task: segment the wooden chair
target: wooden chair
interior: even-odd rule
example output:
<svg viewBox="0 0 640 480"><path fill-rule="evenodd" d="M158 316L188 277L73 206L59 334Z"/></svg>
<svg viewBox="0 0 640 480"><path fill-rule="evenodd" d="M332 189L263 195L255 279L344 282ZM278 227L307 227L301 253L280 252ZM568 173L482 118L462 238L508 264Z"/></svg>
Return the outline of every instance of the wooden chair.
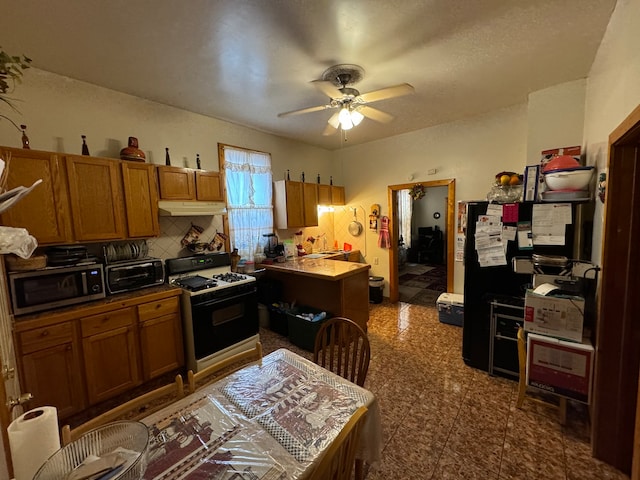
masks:
<svg viewBox="0 0 640 480"><path fill-rule="evenodd" d="M526 375L526 365L527 361L526 342L524 330L520 327L517 333L518 360L519 362L519 373L518 396L516 405L518 409L522 408L527 388ZM558 408L559 420L562 425L566 425L566 414L567 400L563 397L559 397L559 401L558 405L553 404L536 398L531 397L529 400L547 405L552 405Z"/></svg>
<svg viewBox="0 0 640 480"><path fill-rule="evenodd" d="M363 406L358 408L347 424L343 428L322 456L318 465L312 472L308 480L351 480L353 471L356 451L358 446L359 434L363 421L367 412L367 408Z"/></svg>
<svg viewBox="0 0 640 480"><path fill-rule="evenodd" d="M187 371L189 390L190 394L196 391L196 384L199 384L198 389L212 383L219 378L221 371L231 366L235 366L235 368L229 369L225 374L233 373L243 367L249 362L262 360L262 344L258 341L253 349L248 350L234 355L226 359L209 366L195 373L191 370ZM207 381L203 381L207 377Z"/></svg>
<svg viewBox="0 0 640 480"><path fill-rule="evenodd" d="M351 320L343 317L334 317L323 324L316 335L313 362L361 386L364 384L370 361L370 345L367 335L360 326Z"/></svg>
<svg viewBox="0 0 640 480"><path fill-rule="evenodd" d="M73 429L67 424L61 428L62 446L65 446L78 438L85 433L93 429L113 421L121 419L137 420L154 412L159 410L171 402L184 397L184 386L181 374L176 376L174 382L141 395L126 402L100 415L89 420ZM170 401L161 402L162 399L167 396L171 397Z"/></svg>

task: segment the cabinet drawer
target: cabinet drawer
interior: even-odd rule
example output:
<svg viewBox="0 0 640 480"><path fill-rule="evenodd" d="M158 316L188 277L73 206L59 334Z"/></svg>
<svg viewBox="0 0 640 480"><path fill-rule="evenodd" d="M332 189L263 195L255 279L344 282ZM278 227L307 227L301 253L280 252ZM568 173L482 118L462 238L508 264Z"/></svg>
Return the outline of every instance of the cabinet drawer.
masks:
<svg viewBox="0 0 640 480"><path fill-rule="evenodd" d="M61 344L72 342L73 338L73 326L71 322L44 327L20 333L19 337L22 348L22 354L26 354L30 353Z"/></svg>
<svg viewBox="0 0 640 480"><path fill-rule="evenodd" d="M133 307L121 309L98 315L83 318L81 321L82 336L86 337L118 328L123 327L132 326L135 321L135 311Z"/></svg>
<svg viewBox="0 0 640 480"><path fill-rule="evenodd" d="M166 315L178 313L179 309L179 297L172 297L172 298L160 300L156 302L152 302L144 304L138 306L138 315L139 321L143 321L154 318Z"/></svg>

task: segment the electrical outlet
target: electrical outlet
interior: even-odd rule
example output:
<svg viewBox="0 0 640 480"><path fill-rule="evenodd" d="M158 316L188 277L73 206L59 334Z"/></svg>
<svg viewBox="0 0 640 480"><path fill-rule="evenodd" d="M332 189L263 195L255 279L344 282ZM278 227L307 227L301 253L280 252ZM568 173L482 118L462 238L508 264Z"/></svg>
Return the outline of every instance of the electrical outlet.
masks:
<svg viewBox="0 0 640 480"><path fill-rule="evenodd" d="M379 263L379 259L378 257L374 257L374 265L378 265Z"/></svg>

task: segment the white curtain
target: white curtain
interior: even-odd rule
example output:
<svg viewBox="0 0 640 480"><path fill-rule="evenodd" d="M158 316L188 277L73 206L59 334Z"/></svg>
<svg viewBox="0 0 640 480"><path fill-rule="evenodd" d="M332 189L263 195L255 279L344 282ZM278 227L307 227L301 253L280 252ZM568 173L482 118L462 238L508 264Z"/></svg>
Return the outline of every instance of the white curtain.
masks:
<svg viewBox="0 0 640 480"><path fill-rule="evenodd" d="M398 191L398 206L399 228L399 235L403 237L404 244L407 249L411 247L411 227L412 209L413 199L409 194L410 190L406 189Z"/></svg>
<svg viewBox="0 0 640 480"><path fill-rule="evenodd" d="M257 248L261 251L264 244L263 234L273 233L272 179L270 154L238 149L224 146L224 165L226 182L228 214L231 248L237 248L242 259L252 260Z"/></svg>

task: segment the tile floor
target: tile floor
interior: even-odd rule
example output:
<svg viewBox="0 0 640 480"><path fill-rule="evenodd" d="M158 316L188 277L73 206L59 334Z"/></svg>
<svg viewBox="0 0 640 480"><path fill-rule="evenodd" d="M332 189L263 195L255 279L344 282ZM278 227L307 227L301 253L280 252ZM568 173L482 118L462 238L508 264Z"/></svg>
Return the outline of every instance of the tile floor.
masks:
<svg viewBox="0 0 640 480"><path fill-rule="evenodd" d="M369 333L372 350L372 358L365 386L379 399L382 416L384 448L380 465L369 470L366 480L441 479L557 479L576 480L629 478L613 468L591 457L586 409L581 404L569 403L567 426L558 424L555 410L526 400L522 410L516 409L517 383L467 367L461 359L461 328L438 322L436 308L403 303L391 304L386 302L371 306ZM261 335L265 354L284 346L310 358L311 354L293 346L283 337L262 328Z"/></svg>
<svg viewBox="0 0 640 480"><path fill-rule="evenodd" d="M446 291L446 266L442 265L432 265L407 263L399 269L399 299L404 302L414 305L434 306L440 294Z"/></svg>

